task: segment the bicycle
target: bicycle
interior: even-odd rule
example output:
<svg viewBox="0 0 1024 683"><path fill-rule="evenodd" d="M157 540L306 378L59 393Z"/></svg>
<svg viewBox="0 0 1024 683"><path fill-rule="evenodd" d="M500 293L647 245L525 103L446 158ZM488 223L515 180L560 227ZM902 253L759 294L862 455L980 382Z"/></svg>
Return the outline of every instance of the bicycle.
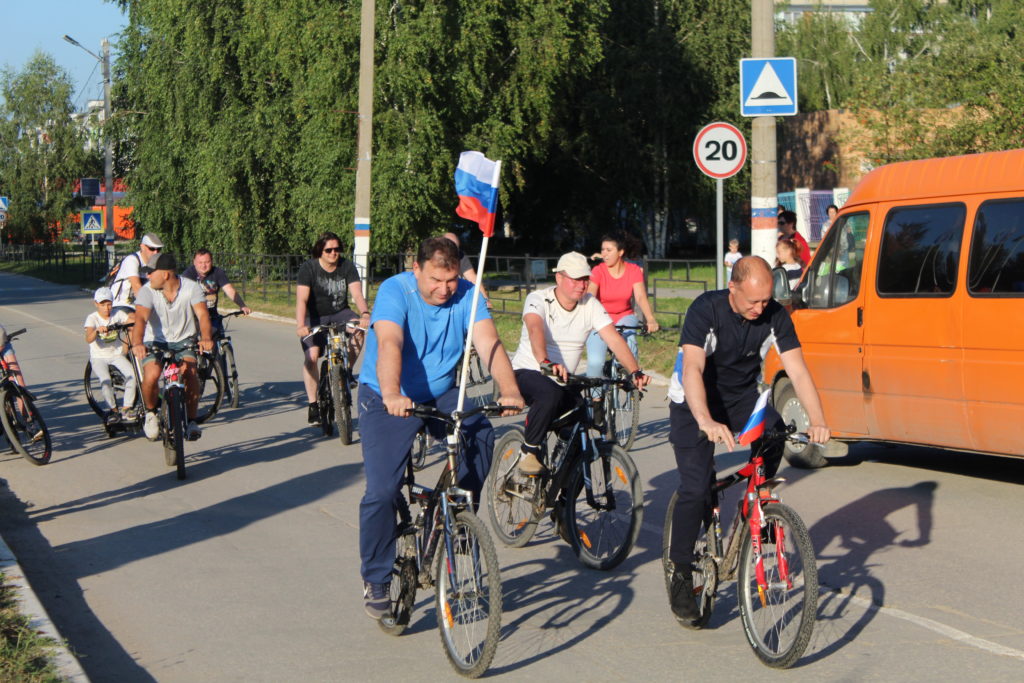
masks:
<svg viewBox="0 0 1024 683"><path fill-rule="evenodd" d="M604 408L604 433L607 440L617 442L624 450L629 451L634 443L639 425L641 392L637 389L626 390L619 384L608 384L603 387L601 401ZM621 365L614 354L609 353L603 368L603 375L608 378L619 379L628 378L630 373ZM639 336L646 336L646 328L642 326L616 325L615 329L620 335L626 330L638 330Z"/></svg>
<svg viewBox="0 0 1024 683"><path fill-rule="evenodd" d="M231 408L238 408L240 397L238 374L233 347L225 325L223 332L215 334L215 352L221 368L224 381L224 392ZM232 317L243 315L241 309L220 316L223 322Z"/></svg>
<svg viewBox="0 0 1024 683"><path fill-rule="evenodd" d="M107 413L104 406L98 378L93 374L91 359L86 364L83 378L84 390L88 404L101 420L108 438L113 438L119 433L131 431L136 432L141 430L145 412L138 396L131 410L123 412L119 421L111 424L106 421ZM117 368L111 364L108 368L115 401L114 405L123 405L123 401L126 379ZM134 323L116 323L108 326L108 330L117 332L121 341L127 341L126 336ZM125 354L131 364L134 372L137 392L142 383L138 363L131 353Z"/></svg>
<svg viewBox="0 0 1024 683"><path fill-rule="evenodd" d="M614 442L593 438L592 432L600 433L593 420L590 390L611 383L620 385L623 390L632 390L633 385L630 379L611 379L569 375L566 386L581 392L577 405L552 422L548 432L555 435L554 448L549 450L543 443L541 458L546 467L539 476L527 476L518 471L524 432L520 426L512 427L498 442L485 486L488 492L488 509L492 527L500 540L510 547L522 547L533 537L540 517L549 507L551 518L561 538L569 543L580 562L590 568L609 570L621 563L628 555L638 537L643 515L643 491L636 467L629 454Z"/></svg>
<svg viewBox="0 0 1024 683"><path fill-rule="evenodd" d="M332 420L337 423L339 438L343 446L351 444L353 435L351 390L354 382L348 351L350 340L356 330L366 331L355 322L351 321L343 324L323 324L311 328L307 339L322 331L327 332L328 342L326 352L321 360L317 394L317 400L320 418L320 425L324 436L331 436L333 432Z"/></svg>
<svg viewBox="0 0 1024 683"><path fill-rule="evenodd" d="M147 351L155 356L157 360L162 366L160 391L159 395L160 435L163 444L166 465L176 467L176 475L179 480L186 479L184 444L188 421L185 388L182 376L185 363L177 361L175 352L152 345L147 345ZM194 343L190 348L195 351Z"/></svg>
<svg viewBox="0 0 1024 683"><path fill-rule="evenodd" d="M396 557L391 580L391 612L378 622L383 631L393 635L400 635L409 624L418 588L435 588L436 611L442 643L449 660L459 674L472 678L480 676L490 665L499 641L502 610L502 587L496 550L485 526L474 512L473 493L457 486L456 473L462 447L461 428L463 420L480 412L492 416L500 415L505 407L491 403L486 405L448 415L431 406L416 405L410 414L416 417L441 420L447 425L446 463L435 487L431 489L416 483L411 458L408 463L403 484L407 489L407 498L401 495L396 498L397 530ZM416 507L415 519L410 510Z"/></svg>
<svg viewBox="0 0 1024 683"><path fill-rule="evenodd" d="M199 396L195 421L201 424L213 418L217 413L223 401L225 393L225 380L224 371L221 364L213 353L199 352L197 356L197 375Z"/></svg>
<svg viewBox="0 0 1024 683"><path fill-rule="evenodd" d="M795 424L782 431L769 430L761 437L761 445L742 469L716 480L712 488L712 510L696 543L693 571L694 596L697 600L700 616L684 626L696 629L706 626L713 610L717 589L721 582L736 579L739 608L745 636L759 659L769 667L789 668L801 657L809 642L814 625L818 594L817 567L814 552L806 527L796 511L780 502L774 488L785 480L779 477L765 479L763 452L768 445L784 440L802 444L810 444L808 434L796 432ZM718 497L722 491L745 479L746 489L739 502L723 549ZM663 534L663 565L667 590L671 600L671 578L675 568L669 556L673 514L679 495L674 492L668 504Z"/></svg>
<svg viewBox="0 0 1024 683"><path fill-rule="evenodd" d="M34 397L28 389L17 383L6 361L0 355L0 419L3 425L3 430L12 451L18 453L34 465L45 465L50 461L52 454L51 438L44 421L36 406ZM10 342L27 331L24 328L6 335Z"/></svg>

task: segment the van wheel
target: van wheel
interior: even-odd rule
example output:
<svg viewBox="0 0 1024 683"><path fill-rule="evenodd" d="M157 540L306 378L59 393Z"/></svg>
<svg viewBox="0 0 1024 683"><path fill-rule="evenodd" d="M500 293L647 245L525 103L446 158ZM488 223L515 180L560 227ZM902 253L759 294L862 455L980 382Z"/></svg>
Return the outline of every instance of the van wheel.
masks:
<svg viewBox="0 0 1024 683"><path fill-rule="evenodd" d="M783 378L776 385L773 392L773 405L782 418L786 425L794 423L798 431L805 432L810 425L810 421L805 410L797 396L790 380ZM827 464L823 449L809 444L794 444L787 441L784 450L784 455L788 462L795 467L809 469L819 468Z"/></svg>

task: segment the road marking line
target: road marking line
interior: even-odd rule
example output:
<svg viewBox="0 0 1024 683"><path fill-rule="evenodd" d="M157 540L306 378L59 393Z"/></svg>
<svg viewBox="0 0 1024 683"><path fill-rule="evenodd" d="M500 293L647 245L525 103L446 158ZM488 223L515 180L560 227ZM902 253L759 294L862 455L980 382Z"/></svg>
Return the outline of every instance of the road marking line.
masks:
<svg viewBox="0 0 1024 683"><path fill-rule="evenodd" d="M40 317L35 316L20 309L7 306L0 305L0 309L11 310L17 315L21 315L35 320L49 326L53 327L70 334L73 336L78 336L77 333L63 326Z"/></svg>
<svg viewBox="0 0 1024 683"><path fill-rule="evenodd" d="M873 601L823 584L821 587L836 593L868 610L874 610L893 617L904 620L970 646L999 655L1024 660L1024 652L977 637L937 621L910 613L896 608L876 605Z"/></svg>

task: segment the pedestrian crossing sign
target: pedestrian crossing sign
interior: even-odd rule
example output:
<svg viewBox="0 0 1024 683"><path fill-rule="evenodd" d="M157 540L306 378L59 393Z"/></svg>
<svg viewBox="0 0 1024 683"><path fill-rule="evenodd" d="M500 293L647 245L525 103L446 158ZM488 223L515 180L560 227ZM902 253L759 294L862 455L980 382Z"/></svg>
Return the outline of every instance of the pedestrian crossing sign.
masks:
<svg viewBox="0 0 1024 683"><path fill-rule="evenodd" d="M99 211L87 211L81 213L81 218L82 234L104 234L103 219L103 214Z"/></svg>
<svg viewBox="0 0 1024 683"><path fill-rule="evenodd" d="M749 117L764 116L780 116L795 115L797 111L797 78L795 57L763 59L740 59L740 83L741 115Z"/></svg>

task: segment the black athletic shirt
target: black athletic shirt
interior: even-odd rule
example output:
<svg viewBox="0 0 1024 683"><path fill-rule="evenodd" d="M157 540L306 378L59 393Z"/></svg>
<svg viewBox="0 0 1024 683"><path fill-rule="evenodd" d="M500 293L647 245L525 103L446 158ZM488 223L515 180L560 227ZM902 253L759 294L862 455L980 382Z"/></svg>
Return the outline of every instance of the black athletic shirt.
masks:
<svg viewBox="0 0 1024 683"><path fill-rule="evenodd" d="M752 321L747 320L731 309L727 289L707 292L698 297L686 312L679 345L693 345L706 349L707 357L703 378L709 404L732 404L755 390L763 358L772 344L776 345L780 354L799 347L800 343L788 313L776 300L771 300L760 317Z"/></svg>
<svg viewBox="0 0 1024 683"><path fill-rule="evenodd" d="M322 268L317 258L312 258L302 264L298 272L297 284L309 287L310 293L307 303L307 314L314 324L322 317L350 308L348 301L348 288L351 283L359 281L359 275L354 263L341 257L334 271L328 272Z"/></svg>

